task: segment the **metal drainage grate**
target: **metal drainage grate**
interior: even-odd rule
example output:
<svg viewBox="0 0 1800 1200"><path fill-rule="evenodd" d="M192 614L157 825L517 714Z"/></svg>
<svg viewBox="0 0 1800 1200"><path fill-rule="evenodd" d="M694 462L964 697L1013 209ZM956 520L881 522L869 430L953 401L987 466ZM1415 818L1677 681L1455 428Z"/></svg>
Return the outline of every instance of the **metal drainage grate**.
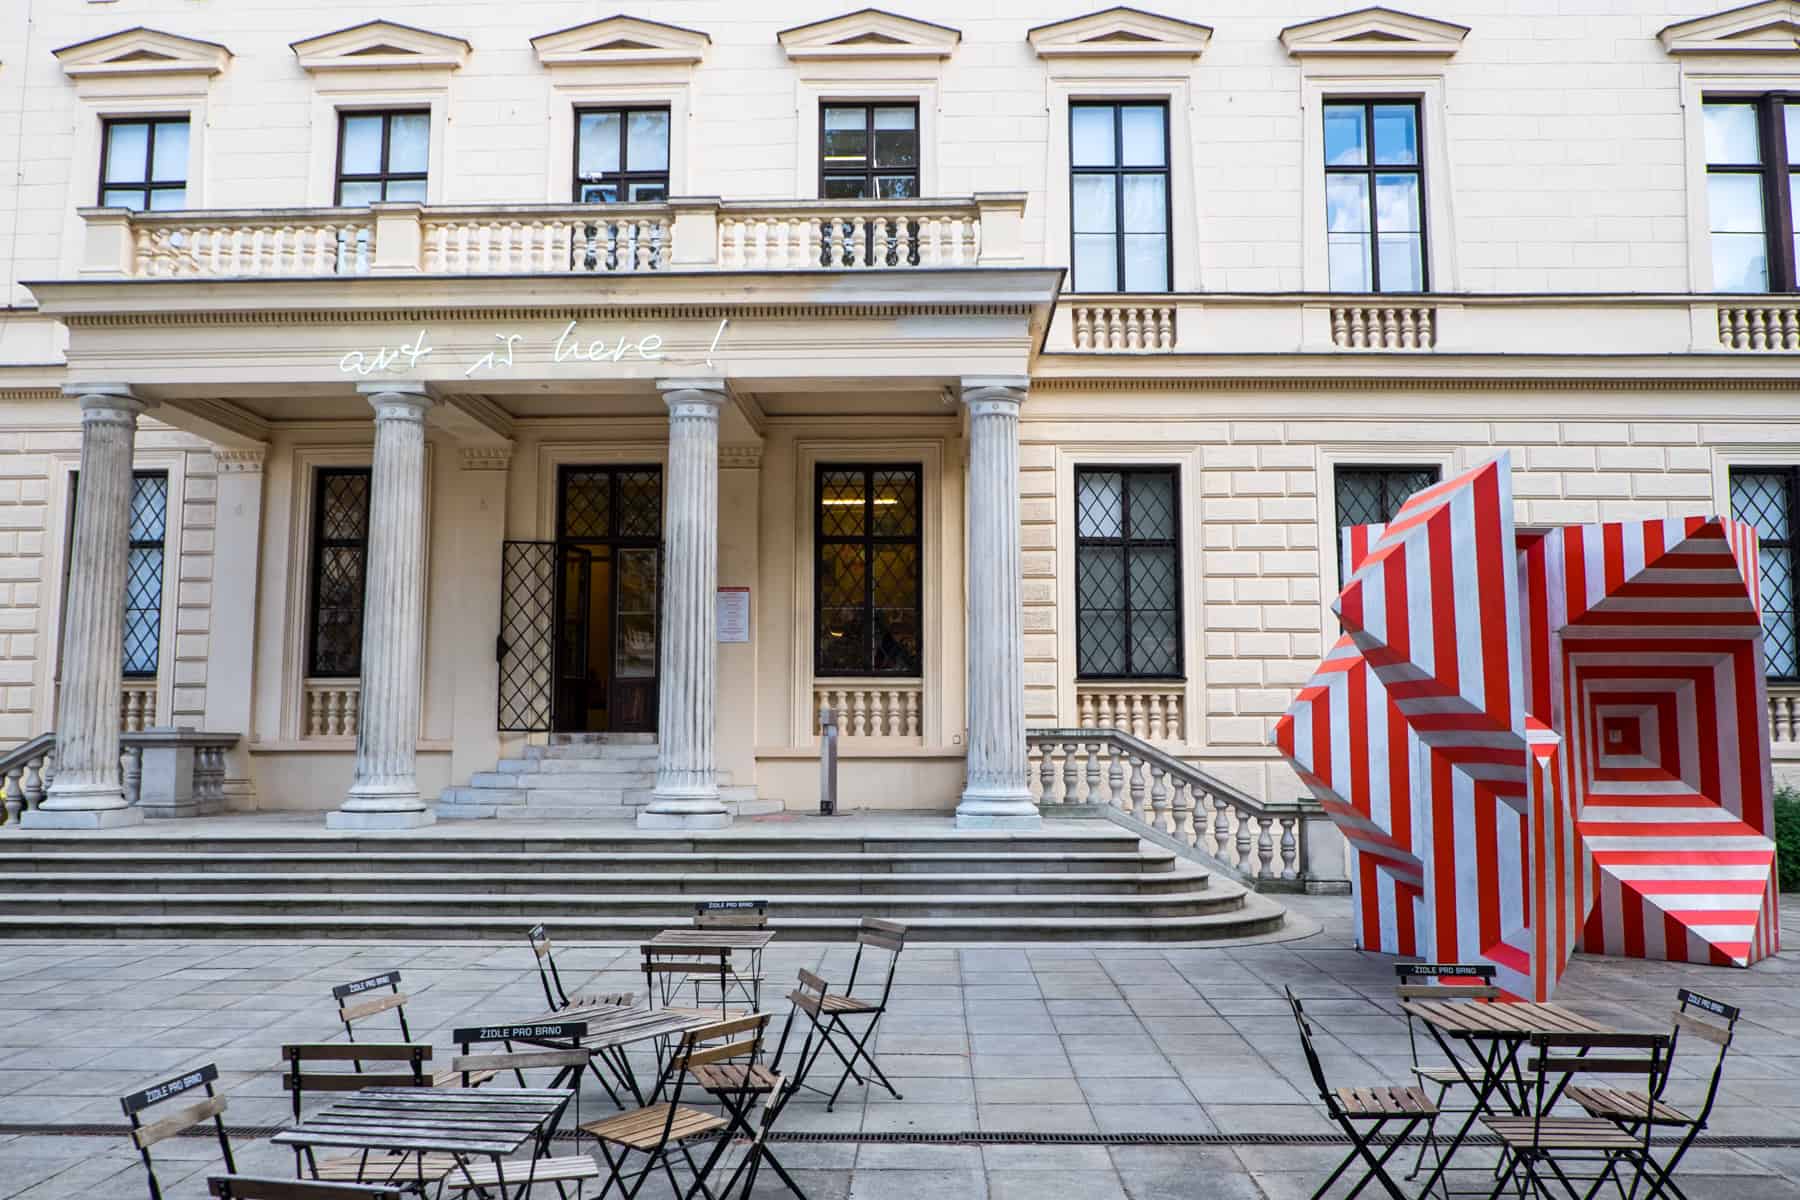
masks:
<svg viewBox="0 0 1800 1200"><path fill-rule="evenodd" d="M1349 1146L1349 1138L1337 1133L1124 1133L1066 1133L1021 1131L883 1132L772 1131L770 1140L792 1144L1002 1145L1143 1146ZM0 1136L42 1136L129 1137L131 1130L126 1124L74 1124L0 1123ZM1787 1136L1725 1135L1699 1137L1695 1148L1730 1149L1800 1149L1800 1134ZM231 1126L227 1131L233 1139L266 1139L288 1127L284 1124ZM1490 1135L1470 1135L1465 1145L1498 1146L1500 1140ZM216 1135L209 1126L186 1129L181 1136L210 1138ZM571 1130L558 1133L557 1139L573 1140L576 1136ZM1657 1138L1658 1143L1674 1144L1675 1138ZM1385 1137L1376 1137L1377 1144L1390 1141Z"/></svg>

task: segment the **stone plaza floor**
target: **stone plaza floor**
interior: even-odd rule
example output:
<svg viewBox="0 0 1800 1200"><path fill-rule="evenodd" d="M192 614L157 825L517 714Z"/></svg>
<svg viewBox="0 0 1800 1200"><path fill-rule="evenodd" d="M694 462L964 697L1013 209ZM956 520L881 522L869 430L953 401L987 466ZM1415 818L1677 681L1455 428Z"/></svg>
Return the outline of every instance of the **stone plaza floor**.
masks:
<svg viewBox="0 0 1800 1200"><path fill-rule="evenodd" d="M906 950L876 1052L905 1099L850 1086L833 1113L808 1093L789 1106L780 1128L834 1136L777 1148L813 1200L1102 1200L1305 1198L1345 1149L1331 1144L1278 1144L1266 1134L1335 1133L1318 1106L1280 989L1292 984L1321 1028L1332 1083L1409 1082L1408 1034L1394 1004L1391 960L1351 950L1347 899L1297 897L1292 906L1320 930L1302 938L1210 947L912 946ZM142 1167L124 1135L118 1096L206 1061L217 1062L230 1103L227 1125L248 1130L282 1124L290 1111L278 1077L281 1043L341 1039L329 987L395 966L403 972L412 1032L447 1058L452 1027L533 1016L543 1001L524 936L516 943L391 944L128 941L0 942L0 1197L12 1200L104 1200L147 1195ZM1622 1029L1666 1029L1676 987L1691 986L1745 1008L1710 1132L1786 1140L1787 1146L1693 1151L1679 1179L1690 1198L1800 1197L1800 949L1743 971L1578 957L1556 999ZM220 1160L211 1138L175 1138L156 1147L167 1200L199 1198ZM570 946L557 954L566 976L591 988L641 988L634 945ZM841 985L849 969L850 947L776 942L767 954L768 994L777 997L803 965ZM1074 1145L886 1142L875 1135L1000 1132L1098 1134ZM252 1135L233 1139L244 1173L290 1174L293 1156ZM1129 1135L1163 1132L1224 1135L1203 1146L1126 1145ZM583 1121L612 1111L591 1078L580 1099ZM1683 1104L1697 1084L1679 1064L1669 1099ZM43 1126L113 1126L104 1136L44 1133ZM1784 941L1800 948L1800 905L1789 904ZM766 1170L757 1195L788 1194ZM788 1006L768 1001L775 1038ZM665 1197L655 1180L640 1195Z"/></svg>

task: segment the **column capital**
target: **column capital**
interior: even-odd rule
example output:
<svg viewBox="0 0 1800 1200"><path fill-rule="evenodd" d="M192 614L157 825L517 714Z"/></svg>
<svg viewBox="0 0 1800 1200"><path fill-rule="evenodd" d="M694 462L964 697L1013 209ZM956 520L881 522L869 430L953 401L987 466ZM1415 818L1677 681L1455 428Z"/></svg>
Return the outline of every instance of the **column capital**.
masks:
<svg viewBox="0 0 1800 1200"><path fill-rule="evenodd" d="M81 384L64 386L62 390L65 397L75 400L81 408L84 420L116 421L136 418L155 406L155 402L135 394L127 384Z"/></svg>
<svg viewBox="0 0 1800 1200"><path fill-rule="evenodd" d="M960 381L962 403L975 416L999 413L1014 415L1025 400L1029 384L1028 376L964 376Z"/></svg>
<svg viewBox="0 0 1800 1200"><path fill-rule="evenodd" d="M703 418L716 421L720 411L729 398L724 380L720 378L675 378L656 381L671 417Z"/></svg>
<svg viewBox="0 0 1800 1200"><path fill-rule="evenodd" d="M357 392L365 397L374 409L377 419L409 420L422 422L426 412L436 404L422 381L393 381L377 383L360 383L356 385Z"/></svg>

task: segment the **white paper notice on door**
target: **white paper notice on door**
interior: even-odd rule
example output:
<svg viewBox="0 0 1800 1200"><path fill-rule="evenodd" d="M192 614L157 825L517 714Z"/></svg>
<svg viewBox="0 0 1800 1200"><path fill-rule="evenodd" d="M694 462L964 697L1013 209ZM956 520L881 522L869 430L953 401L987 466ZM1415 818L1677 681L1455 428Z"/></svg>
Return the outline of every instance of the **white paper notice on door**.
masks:
<svg viewBox="0 0 1800 1200"><path fill-rule="evenodd" d="M750 633L751 590L747 587L720 587L717 592L716 614L717 630L718 643L747 643L751 640Z"/></svg>

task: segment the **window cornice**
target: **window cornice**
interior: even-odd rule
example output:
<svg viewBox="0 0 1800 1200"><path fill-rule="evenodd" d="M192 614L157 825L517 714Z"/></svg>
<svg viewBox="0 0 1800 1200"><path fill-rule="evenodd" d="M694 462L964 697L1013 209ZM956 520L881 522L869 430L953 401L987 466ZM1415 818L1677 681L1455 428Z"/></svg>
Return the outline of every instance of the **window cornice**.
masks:
<svg viewBox="0 0 1800 1200"><path fill-rule="evenodd" d="M104 76L217 75L223 71L232 57L231 51L223 45L140 26L52 50L65 74L76 80Z"/></svg>
<svg viewBox="0 0 1800 1200"><path fill-rule="evenodd" d="M1456 54L1470 30L1466 26L1376 6L1369 7L1287 27L1278 34L1289 56L1350 58L1358 61L1377 59L1447 58Z"/></svg>
<svg viewBox="0 0 1800 1200"><path fill-rule="evenodd" d="M704 32L621 14L531 38L531 44L539 61L546 68L657 63L698 64L704 57L712 39Z"/></svg>
<svg viewBox="0 0 1800 1200"><path fill-rule="evenodd" d="M1027 32L1027 39L1038 57L1046 59L1069 59L1170 57L1197 58L1206 48L1214 31L1208 26L1124 6L1117 6L1073 18L1036 27Z"/></svg>
<svg viewBox="0 0 1800 1200"><path fill-rule="evenodd" d="M472 48L467 40L380 19L290 43L301 67L309 72L373 71L401 69L458 69L465 63Z"/></svg>
<svg viewBox="0 0 1800 1200"><path fill-rule="evenodd" d="M1665 50L1672 55L1783 55L1800 57L1800 4L1792 0L1766 0L1760 3L1733 8L1664 27L1657 35Z"/></svg>
<svg viewBox="0 0 1800 1200"><path fill-rule="evenodd" d="M840 16L783 30L776 37L790 61L829 59L946 59L962 39L960 30L873 8L867 8Z"/></svg>

